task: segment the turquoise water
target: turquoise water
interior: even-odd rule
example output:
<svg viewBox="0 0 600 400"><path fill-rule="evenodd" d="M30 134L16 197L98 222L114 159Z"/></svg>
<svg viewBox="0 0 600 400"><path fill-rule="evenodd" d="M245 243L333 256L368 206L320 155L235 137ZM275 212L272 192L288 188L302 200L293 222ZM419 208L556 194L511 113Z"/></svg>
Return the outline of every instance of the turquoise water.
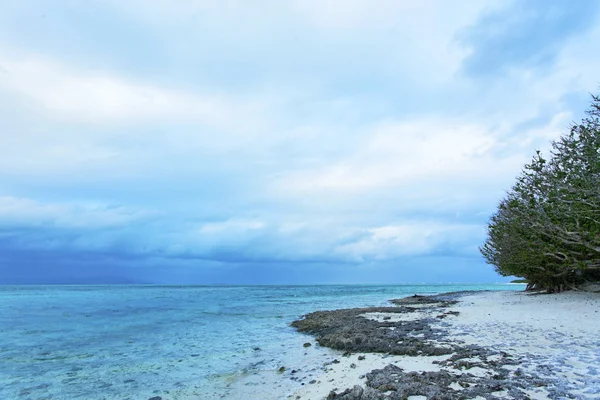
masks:
<svg viewBox="0 0 600 400"><path fill-rule="evenodd" d="M301 344L312 338L296 333L289 325L291 321L313 310L383 305L390 299L420 293L435 293L460 290L523 290L523 285L498 284L494 285L429 285L251 286L0 286L0 399L146 399L157 395L165 399L280 399L297 387L298 383L284 379L276 372L279 367L300 368L318 362L331 351L314 346L307 351Z"/></svg>

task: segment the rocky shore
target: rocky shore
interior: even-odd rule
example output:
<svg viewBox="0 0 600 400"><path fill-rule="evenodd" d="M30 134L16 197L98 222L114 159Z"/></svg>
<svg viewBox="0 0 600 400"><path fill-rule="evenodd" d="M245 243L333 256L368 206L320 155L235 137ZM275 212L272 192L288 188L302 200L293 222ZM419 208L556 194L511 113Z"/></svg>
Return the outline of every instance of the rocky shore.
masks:
<svg viewBox="0 0 600 400"><path fill-rule="evenodd" d="M596 339L600 326L600 295L592 293L565 293L557 295L532 295L521 292L461 292L432 296L415 296L391 301L395 306L312 312L292 324L297 330L313 336L318 345L341 351L339 357L324 364L319 375L290 397L291 399L374 400L536 399L600 399L600 342Z"/></svg>

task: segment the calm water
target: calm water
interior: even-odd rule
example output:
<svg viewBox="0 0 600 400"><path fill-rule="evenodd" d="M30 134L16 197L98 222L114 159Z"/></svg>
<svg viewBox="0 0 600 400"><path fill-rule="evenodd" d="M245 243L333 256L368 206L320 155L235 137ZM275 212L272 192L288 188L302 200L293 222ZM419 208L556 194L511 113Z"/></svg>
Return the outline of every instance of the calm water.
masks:
<svg viewBox="0 0 600 400"><path fill-rule="evenodd" d="M278 367L301 368L318 362L332 352L314 346L307 351L301 345L311 339L295 332L288 324L303 314L320 309L383 305L390 299L420 293L435 293L459 290L523 290L523 285L409 285L382 286L366 285L314 286L248 286L244 287L156 286L0 286L0 399L146 399L157 395L165 399L280 399L297 387L297 383L282 378L276 371Z"/></svg>

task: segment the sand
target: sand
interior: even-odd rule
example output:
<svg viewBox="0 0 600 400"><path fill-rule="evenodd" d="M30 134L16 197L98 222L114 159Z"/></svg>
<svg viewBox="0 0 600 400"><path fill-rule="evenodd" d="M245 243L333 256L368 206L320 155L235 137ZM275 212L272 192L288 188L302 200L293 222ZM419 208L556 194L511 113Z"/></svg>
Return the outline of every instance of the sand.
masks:
<svg viewBox="0 0 600 400"><path fill-rule="evenodd" d="M435 322L449 334L443 339L455 343L474 344L506 352L519 358L520 364L512 367L526 374L535 373L539 376L552 378L556 382L555 386L579 399L600 399L600 293L571 292L537 295L512 291L508 292L482 292L465 295L451 309L460 313ZM340 353L332 351L332 358L299 389L290 395L289 399L324 399L332 390L339 392L358 384L364 386L366 373L393 363L407 371L436 371L441 367L433 362L447 359L452 355L431 357L392 356L379 354L353 354L344 358ZM533 399L549 399L551 388L542 387L525 391ZM386 317L400 318L395 314L371 313L361 317L382 320ZM471 374L483 376L492 372L476 367L469 370ZM417 311L424 318L432 315L426 306ZM494 395L510 399L507 393L498 392ZM411 396L411 400L424 399L424 396ZM458 383L454 383L453 389L460 390ZM330 363L334 359L340 363Z"/></svg>

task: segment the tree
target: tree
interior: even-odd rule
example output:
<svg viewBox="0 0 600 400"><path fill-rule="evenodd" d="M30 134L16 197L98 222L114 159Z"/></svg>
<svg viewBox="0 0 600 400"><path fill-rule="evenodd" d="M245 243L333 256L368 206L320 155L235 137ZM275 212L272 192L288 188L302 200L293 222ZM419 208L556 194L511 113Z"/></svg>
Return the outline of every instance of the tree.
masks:
<svg viewBox="0 0 600 400"><path fill-rule="evenodd" d="M548 161L537 151L531 162L524 167L516 182L499 205L496 212L489 220L486 242L479 249L488 263L494 265L497 272L503 275L513 275L527 279L531 288L543 288L553 291L560 291L585 279L598 279L600 268L600 96L592 96L591 105L580 124L574 124L566 135L553 143Z"/></svg>

